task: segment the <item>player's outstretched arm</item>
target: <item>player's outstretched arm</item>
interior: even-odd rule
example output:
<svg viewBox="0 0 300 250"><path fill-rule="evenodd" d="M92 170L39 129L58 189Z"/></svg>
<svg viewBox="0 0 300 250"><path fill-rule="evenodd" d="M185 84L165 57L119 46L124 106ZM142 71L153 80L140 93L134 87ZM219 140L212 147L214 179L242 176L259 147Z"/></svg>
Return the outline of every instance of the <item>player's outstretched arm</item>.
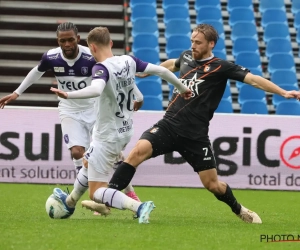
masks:
<svg viewBox="0 0 300 250"><path fill-rule="evenodd" d="M41 77L44 73L45 72L39 72L37 68L39 67L37 66L36 66L29 72L20 85L12 94L5 96L4 97L0 99L0 108L2 109L10 102L17 99L24 91Z"/></svg>
<svg viewBox="0 0 300 250"><path fill-rule="evenodd" d="M279 87L279 86L272 82L260 76L251 74L252 73L248 73L245 78L244 81L244 82L268 92L280 95L288 99L295 99L300 100L300 92L298 91L292 90L294 91L287 91Z"/></svg>
<svg viewBox="0 0 300 250"><path fill-rule="evenodd" d="M85 99L92 98L100 96L103 91L103 90L106 85L105 81L101 79L97 79L92 81L91 85L83 89L75 91L69 92L65 92L61 90L54 88L50 88L50 90L60 97L66 99Z"/></svg>
<svg viewBox="0 0 300 250"><path fill-rule="evenodd" d="M56 88L51 87L50 90L51 91L57 95L57 96L61 98L66 99L68 98L68 93L63 91Z"/></svg>
<svg viewBox="0 0 300 250"><path fill-rule="evenodd" d="M3 97L3 98L0 99L0 107L2 110L5 106L6 105L10 102L17 99L20 96L14 92L13 93Z"/></svg>
<svg viewBox="0 0 300 250"><path fill-rule="evenodd" d="M176 75L166 68L162 66L155 65L150 63L149 62L144 72L147 73L159 76L163 79L175 86L178 90L181 96L185 99L189 99L192 95L192 93L190 89L189 89L183 84L181 82L176 76Z"/></svg>

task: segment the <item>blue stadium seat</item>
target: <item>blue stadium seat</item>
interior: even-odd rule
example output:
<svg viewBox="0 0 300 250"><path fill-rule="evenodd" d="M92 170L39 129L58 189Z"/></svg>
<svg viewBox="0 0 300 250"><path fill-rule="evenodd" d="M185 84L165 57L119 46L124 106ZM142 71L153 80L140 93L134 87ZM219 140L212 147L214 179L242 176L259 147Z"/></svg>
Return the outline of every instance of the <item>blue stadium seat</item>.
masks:
<svg viewBox="0 0 300 250"><path fill-rule="evenodd" d="M177 5L173 4L175 5L170 5L165 8L164 11L164 17L163 19L165 24L169 22L170 20L175 19L183 19L186 21L190 22L190 20L189 9L181 6L182 5Z"/></svg>
<svg viewBox="0 0 300 250"><path fill-rule="evenodd" d="M293 99L287 99L279 95L275 94L273 94L272 100L272 104L276 107L280 102L290 100L295 100ZM282 88L288 91L295 90L299 91L299 88L294 86L295 85L284 85L284 84L280 86Z"/></svg>
<svg viewBox="0 0 300 250"><path fill-rule="evenodd" d="M296 13L294 17L294 23L293 23L295 28L296 28L298 33L299 33L300 21L300 9L299 12Z"/></svg>
<svg viewBox="0 0 300 250"><path fill-rule="evenodd" d="M170 50L167 54L167 57L170 59L175 59L179 58L181 54L184 50L182 49L174 49Z"/></svg>
<svg viewBox="0 0 300 250"><path fill-rule="evenodd" d="M226 53L222 51L218 51L214 50L213 51L214 56L224 60L228 59L227 58Z"/></svg>
<svg viewBox="0 0 300 250"><path fill-rule="evenodd" d="M188 0L163 0L162 3L163 10L164 8L165 10L168 6L172 5L176 4L174 5L178 5L178 4L185 8L189 8L189 5Z"/></svg>
<svg viewBox="0 0 300 250"><path fill-rule="evenodd" d="M238 103L242 106L245 101L248 100L258 100L262 101L266 103L266 95L264 91L260 89L258 89L250 85L246 84L244 86L243 84L239 90L238 99Z"/></svg>
<svg viewBox="0 0 300 250"><path fill-rule="evenodd" d="M248 37L256 39L258 39L256 25L251 22L239 22L232 26L231 36L231 40L234 41L238 38L243 37Z"/></svg>
<svg viewBox="0 0 300 250"><path fill-rule="evenodd" d="M285 53L293 55L293 51L292 49L291 42L289 39L281 38L273 38L275 39L270 39L268 43L266 44L266 48L265 52L267 57L269 57L277 53Z"/></svg>
<svg viewBox="0 0 300 250"><path fill-rule="evenodd" d="M212 25L216 30L217 31L220 38L225 38L225 33L224 28L223 21L214 20L210 19L206 19L206 20L203 19L201 23L208 24ZM196 20L197 24L200 24L197 20Z"/></svg>
<svg viewBox="0 0 300 250"><path fill-rule="evenodd" d="M300 32L297 31L296 37L296 41L298 44L299 46L300 44Z"/></svg>
<svg viewBox="0 0 300 250"><path fill-rule="evenodd" d="M226 84L225 90L223 95L222 98L222 99L226 99L232 102L232 98L230 85L228 84Z"/></svg>
<svg viewBox="0 0 300 250"><path fill-rule="evenodd" d="M296 15L300 10L300 0L292 0L291 3L291 10L294 15Z"/></svg>
<svg viewBox="0 0 300 250"><path fill-rule="evenodd" d="M147 95L144 95L144 102L142 108L141 106L141 110L163 110L163 105L161 100L160 97Z"/></svg>
<svg viewBox="0 0 300 250"><path fill-rule="evenodd" d="M232 102L226 99L221 99L221 100L216 110L215 109L215 113L233 113L233 111Z"/></svg>
<svg viewBox="0 0 300 250"><path fill-rule="evenodd" d="M241 52L236 56L235 63L244 67L249 68L261 70L261 62L260 55L259 55L255 52Z"/></svg>
<svg viewBox="0 0 300 250"><path fill-rule="evenodd" d="M158 37L158 22L154 20L151 18L140 18L131 24L133 25L132 29L132 33L133 39L136 35L141 34L153 34ZM148 28L145 28L146 27Z"/></svg>
<svg viewBox="0 0 300 250"><path fill-rule="evenodd" d="M259 11L262 13L268 9L273 8L280 9L284 11L285 12L286 12L284 0L260 0L259 3Z"/></svg>
<svg viewBox="0 0 300 250"><path fill-rule="evenodd" d="M213 7L217 8L221 10L221 4L220 0L208 0L210 1L204 0L195 0L195 2L194 6L196 11L197 11L201 8L206 7Z"/></svg>
<svg viewBox="0 0 300 250"><path fill-rule="evenodd" d="M267 24L264 30L263 39L266 43L268 43L270 39L277 38L283 38L290 39L290 34L288 25L278 22L275 22Z"/></svg>
<svg viewBox="0 0 300 250"><path fill-rule="evenodd" d="M162 102L163 98L162 91L162 87L160 83L157 81L146 80L144 81L139 81L141 82L137 83L137 86L144 96L145 95L156 96L160 98Z"/></svg>
<svg viewBox="0 0 300 250"><path fill-rule="evenodd" d="M246 100L241 107L241 112L239 113L248 114L268 114L268 110L267 106L265 102L260 100Z"/></svg>
<svg viewBox="0 0 300 250"><path fill-rule="evenodd" d="M295 67L295 63L294 58L291 54L281 53L275 53L277 54L273 54L269 59L268 69L269 73L273 74L276 70L285 69L291 70L295 72L296 71Z"/></svg>
<svg viewBox="0 0 300 250"><path fill-rule="evenodd" d="M133 55L140 59L146 62L149 62L153 64L160 64L160 61L159 52L157 52L157 50L150 48L140 48L142 49L137 49Z"/></svg>
<svg viewBox="0 0 300 250"><path fill-rule="evenodd" d="M130 8L132 8L139 4L145 4L154 5L152 6L156 8L157 4L156 6L156 0L130 0L129 3Z"/></svg>
<svg viewBox="0 0 300 250"><path fill-rule="evenodd" d="M191 26L190 22L181 20L182 19L172 19L174 20L170 20L166 25L165 32L165 36L167 40L171 35L185 35L190 36L191 34ZM146 26L144 26L144 28L147 27L148 30L148 27Z"/></svg>
<svg viewBox="0 0 300 250"><path fill-rule="evenodd" d="M181 51L190 49L191 48L191 44L190 37L186 35L172 35L174 36L170 36L166 41L166 44L165 51L168 55L171 51L172 50L181 50Z"/></svg>
<svg viewBox="0 0 300 250"><path fill-rule="evenodd" d="M255 24L255 18L254 13L252 9L240 7L241 8L235 8L230 12L229 19L229 24L231 27L235 24L242 21L250 22L254 24Z"/></svg>
<svg viewBox="0 0 300 250"><path fill-rule="evenodd" d="M214 50L217 51L221 51L225 53L226 51L225 41L224 38L219 37L219 38L213 50L214 52Z"/></svg>
<svg viewBox="0 0 300 250"><path fill-rule="evenodd" d="M159 48L158 37L153 34L137 34L133 39L132 49L133 53L135 53L137 49L146 48L151 48L157 50L157 52L159 52Z"/></svg>
<svg viewBox="0 0 300 250"><path fill-rule="evenodd" d="M135 77L136 84L138 84L143 81L155 81L159 83L161 86L162 80L160 77L153 75L143 78L137 77Z"/></svg>
<svg viewBox="0 0 300 250"><path fill-rule="evenodd" d="M134 22L139 18L150 18L156 21L157 21L157 16L156 7L152 6L154 5L144 4L137 4L132 7L131 12L130 20L133 22Z"/></svg>
<svg viewBox="0 0 300 250"><path fill-rule="evenodd" d="M256 75L262 76L262 69L249 69L251 74Z"/></svg>
<svg viewBox="0 0 300 250"><path fill-rule="evenodd" d="M251 9L252 11L253 9L253 5L252 0L227 0L227 8L228 12L231 12L233 9L242 7Z"/></svg>
<svg viewBox="0 0 300 250"><path fill-rule="evenodd" d="M243 37L239 37L241 38L238 38L233 42L232 53L235 58L239 53L244 52L253 52L258 54L259 55L260 55L258 43L257 39L253 38Z"/></svg>
<svg viewBox="0 0 300 250"><path fill-rule="evenodd" d="M276 108L275 114L276 113L278 115L300 115L300 103L298 101L290 100L288 101L284 101L280 102Z"/></svg>
<svg viewBox="0 0 300 250"><path fill-rule="evenodd" d="M265 10L262 14L261 20L261 24L263 28L265 28L267 24L274 22L280 22L285 24L288 25L286 12L280 9L273 9L272 8Z"/></svg>
<svg viewBox="0 0 300 250"><path fill-rule="evenodd" d="M297 87L298 87L298 82L296 72L289 70L277 70L272 74L271 75L271 81L280 86L285 85L291 85Z"/></svg>
<svg viewBox="0 0 300 250"><path fill-rule="evenodd" d="M215 20L221 22L223 22L222 16L221 9L220 9L216 7L210 6L208 7L201 7L198 11L197 9L196 22L198 24L203 23L203 20Z"/></svg>

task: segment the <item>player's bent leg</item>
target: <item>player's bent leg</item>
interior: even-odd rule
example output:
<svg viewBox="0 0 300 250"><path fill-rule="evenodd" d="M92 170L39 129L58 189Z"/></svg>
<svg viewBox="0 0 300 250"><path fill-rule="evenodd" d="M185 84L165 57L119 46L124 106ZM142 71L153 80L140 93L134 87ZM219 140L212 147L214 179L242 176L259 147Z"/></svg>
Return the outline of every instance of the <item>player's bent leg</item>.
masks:
<svg viewBox="0 0 300 250"><path fill-rule="evenodd" d="M83 157L85 150L85 148L81 146L76 146L78 145L74 146L70 148L71 152L71 153L73 160L74 165L77 172L78 173L82 167L83 165Z"/></svg>
<svg viewBox="0 0 300 250"><path fill-rule="evenodd" d="M98 189L97 189L94 194L94 200L95 202L104 204L108 207L111 207L123 210L126 209L130 210L136 213L136 217L139 218L139 223L149 223L149 218L150 214L155 207L154 203L151 201L147 201L143 203L135 200L127 196L122 192L115 189L114 189L102 187Z"/></svg>
<svg viewBox="0 0 300 250"><path fill-rule="evenodd" d="M113 175L110 181L108 186L115 189L119 190L123 190L124 189L128 186L132 179L135 173L137 166L147 159L151 157L152 155L152 147L151 143L147 140L141 139L143 140L139 140L128 156L123 163L121 163Z"/></svg>
<svg viewBox="0 0 300 250"><path fill-rule="evenodd" d="M63 191L59 188L54 188L53 193L55 197L55 199L56 199L64 205L64 208L67 212L70 217L74 212L75 210L75 207L71 207L67 204L66 199L68 196L68 194Z"/></svg>
<svg viewBox="0 0 300 250"><path fill-rule="evenodd" d="M71 207L75 207L77 203L83 195L87 190L88 188L88 174L87 169L86 167L82 167L77 175L76 179L74 183L74 187L72 191L68 196L66 199L66 203Z"/></svg>
<svg viewBox="0 0 300 250"><path fill-rule="evenodd" d="M123 190L126 195L133 199L137 201L141 201L140 200L136 193L135 192L133 187L131 183L129 183L127 187ZM116 171L116 170L119 166L124 160L124 155L122 151L121 152L118 157L116 161L113 166L114 171Z"/></svg>
<svg viewBox="0 0 300 250"><path fill-rule="evenodd" d="M262 223L262 222L259 216L254 212L244 207L239 203L237 201L230 187L227 183L219 181L217 176L217 172L215 168L214 168L199 172L199 175L204 187L214 194L217 199L227 204L236 215L244 221L250 223Z"/></svg>

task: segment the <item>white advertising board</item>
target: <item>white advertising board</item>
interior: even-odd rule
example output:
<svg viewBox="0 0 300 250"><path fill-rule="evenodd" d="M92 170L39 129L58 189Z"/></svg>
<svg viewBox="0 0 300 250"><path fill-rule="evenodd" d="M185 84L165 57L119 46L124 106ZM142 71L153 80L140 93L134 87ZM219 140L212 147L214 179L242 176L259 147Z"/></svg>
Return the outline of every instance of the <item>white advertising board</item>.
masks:
<svg viewBox="0 0 300 250"><path fill-rule="evenodd" d="M209 135L218 164L218 172L220 180L227 182L232 188L249 189L294 190L299 190L300 184L300 144L299 117L268 115L215 114L211 122ZM70 154L63 141L57 109L29 109L7 108L0 111L0 182L29 183L50 183L73 184L75 177L75 172ZM148 160L140 165L133 180L133 185L150 186L199 187L203 187L198 176L179 154L175 153ZM125 151L126 156L138 140L143 131L163 117L164 112L148 112L138 111L134 117L135 134Z"/></svg>

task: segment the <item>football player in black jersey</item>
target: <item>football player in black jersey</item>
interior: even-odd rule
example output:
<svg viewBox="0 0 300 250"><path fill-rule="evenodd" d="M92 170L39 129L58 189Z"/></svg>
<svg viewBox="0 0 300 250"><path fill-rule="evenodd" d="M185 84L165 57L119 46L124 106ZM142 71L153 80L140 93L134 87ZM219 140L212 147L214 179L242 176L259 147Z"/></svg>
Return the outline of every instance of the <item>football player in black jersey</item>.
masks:
<svg viewBox="0 0 300 250"><path fill-rule="evenodd" d="M226 85L228 79L244 82L253 86L272 93L278 94L288 99L295 98L299 100L300 96L300 92L296 91L287 91L279 87L270 81L259 76L251 74L248 69L225 60L214 57L212 51L218 39L218 35L215 29L210 25L204 24L200 24L193 31L191 37L191 50L183 51L179 59L170 59L161 64L173 72L180 71L180 77L182 82L192 90L192 97L188 100L183 99L175 90L164 117L149 129L145 131L127 158L119 167L114 174L108 187L120 190L126 187L133 177L136 170L137 166L147 159L175 151L179 152L184 159L192 166L194 170L199 176L205 188L212 192L218 200L226 203L239 218L248 223L262 223L260 217L254 212L249 210L237 202L228 184L218 180L215 157L212 151L208 135L209 123L223 95Z"/></svg>

